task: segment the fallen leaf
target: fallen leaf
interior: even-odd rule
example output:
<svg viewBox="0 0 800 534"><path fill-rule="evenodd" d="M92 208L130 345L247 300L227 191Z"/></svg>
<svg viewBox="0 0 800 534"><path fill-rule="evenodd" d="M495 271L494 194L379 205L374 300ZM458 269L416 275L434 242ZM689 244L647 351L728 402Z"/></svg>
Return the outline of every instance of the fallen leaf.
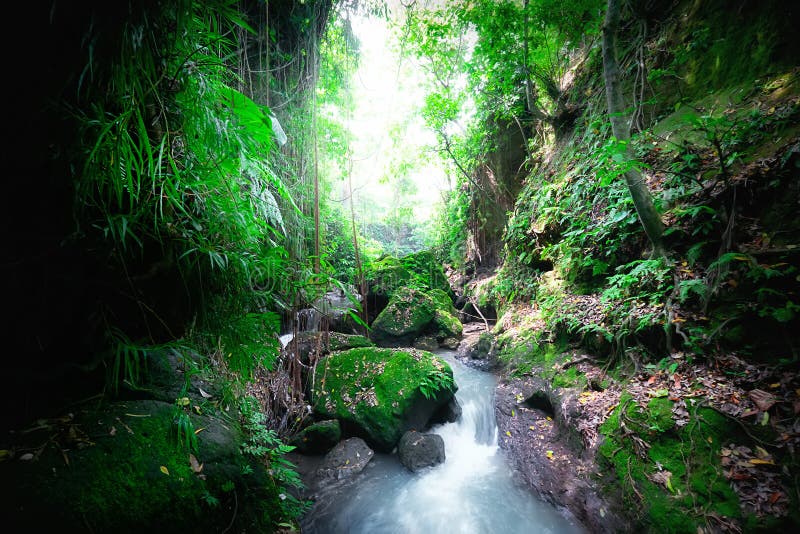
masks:
<svg viewBox="0 0 800 534"><path fill-rule="evenodd" d="M510 437L511 437L511 433L510 431L506 431L506 435Z"/></svg>
<svg viewBox="0 0 800 534"><path fill-rule="evenodd" d="M183 397L176 400L176 404L179 406L188 406L190 403L190 399L187 397Z"/></svg>
<svg viewBox="0 0 800 534"><path fill-rule="evenodd" d="M29 461L33 459L34 457L35 456L31 453L27 453L20 456L19 459L25 461Z"/></svg>
<svg viewBox="0 0 800 534"><path fill-rule="evenodd" d="M783 495L779 492L775 492L770 496L769 501L771 504L775 504L781 497Z"/></svg>
<svg viewBox="0 0 800 534"><path fill-rule="evenodd" d="M758 389L748 392L748 395L752 401L756 404L760 411L766 411L776 403L776 397L772 394L765 391Z"/></svg>
<svg viewBox="0 0 800 534"><path fill-rule="evenodd" d="M204 427L203 427L196 429L194 432L195 435L199 434L199 433L207 428Z"/></svg>
<svg viewBox="0 0 800 534"><path fill-rule="evenodd" d="M199 392L203 398L204 398L208 399L213 397L214 396L210 394L203 390L202 388L198 387Z"/></svg>
<svg viewBox="0 0 800 534"><path fill-rule="evenodd" d="M109 434L111 436L115 436L117 432L116 426L115 428L113 425L110 429Z"/></svg>
<svg viewBox="0 0 800 534"><path fill-rule="evenodd" d="M657 376L653 375L647 380L647 384L650 385L651 385L656 381L656 377Z"/></svg>
<svg viewBox="0 0 800 534"><path fill-rule="evenodd" d="M204 464L200 464L197 459L194 455L190 453L189 456L189 462L193 472L197 474L202 472Z"/></svg>
<svg viewBox="0 0 800 534"><path fill-rule="evenodd" d="M554 454L552 450L547 450L546 453L547 458L551 460L555 459L554 458Z"/></svg>
<svg viewBox="0 0 800 534"><path fill-rule="evenodd" d="M750 463L754 465L775 465L775 462L771 460L762 459L756 458L752 458L754 459L750 459Z"/></svg>
<svg viewBox="0 0 800 534"><path fill-rule="evenodd" d="M168 476L170 475L169 471L166 466L162 466L164 465L160 466L160 471L164 474Z"/></svg>

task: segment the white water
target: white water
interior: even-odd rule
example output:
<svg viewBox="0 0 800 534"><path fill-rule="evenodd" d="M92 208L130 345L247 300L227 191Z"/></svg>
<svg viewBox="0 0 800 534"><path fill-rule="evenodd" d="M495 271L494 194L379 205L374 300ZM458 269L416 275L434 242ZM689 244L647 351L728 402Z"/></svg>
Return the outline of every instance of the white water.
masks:
<svg viewBox="0 0 800 534"><path fill-rule="evenodd" d="M345 489L320 497L302 522L302 533L307 534L524 534L537 533L570 534L584 532L551 506L536 499L527 490L516 485L497 442L497 428L494 416L493 397L495 382L493 375L469 368L454 359L451 352L438 352L451 364L459 388L457 398L463 409L462 417L456 422L435 427L431 431L441 435L445 443L446 462L413 475L401 465L396 455L377 454L356 482Z"/></svg>

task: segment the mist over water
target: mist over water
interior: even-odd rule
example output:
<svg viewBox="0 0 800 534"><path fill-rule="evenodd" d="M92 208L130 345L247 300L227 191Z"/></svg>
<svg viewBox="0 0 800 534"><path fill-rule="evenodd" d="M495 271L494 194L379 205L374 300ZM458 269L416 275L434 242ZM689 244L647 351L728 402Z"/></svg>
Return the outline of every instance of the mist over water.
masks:
<svg viewBox="0 0 800 534"><path fill-rule="evenodd" d="M442 436L445 443L446 460L443 464L414 474L401 465L396 455L377 454L354 484L344 489L321 497L302 522L302 531L307 534L451 534L516 533L569 534L584 532L551 506L538 500L514 482L509 468L498 446L498 432L494 416L493 397L496 381L493 375L469 368L454 359L452 351L439 351L440 355L452 366L459 389L456 396L464 411L459 421L434 427L431 431Z"/></svg>

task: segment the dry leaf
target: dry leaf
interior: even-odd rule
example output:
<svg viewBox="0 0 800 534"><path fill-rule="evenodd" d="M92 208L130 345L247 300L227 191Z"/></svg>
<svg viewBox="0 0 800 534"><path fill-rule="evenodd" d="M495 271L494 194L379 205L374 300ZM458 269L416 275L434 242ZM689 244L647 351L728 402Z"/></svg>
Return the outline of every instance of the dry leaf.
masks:
<svg viewBox="0 0 800 534"><path fill-rule="evenodd" d="M168 476L170 475L169 471L166 466L162 466L164 465L160 466L160 471L164 474Z"/></svg>
<svg viewBox="0 0 800 534"><path fill-rule="evenodd" d="M776 403L776 397L772 394L765 391L758 389L748 392L748 395L750 398L756 405L760 411L766 411Z"/></svg>
<svg viewBox="0 0 800 534"><path fill-rule="evenodd" d="M209 399L213 397L214 396L210 394L203 390L202 388L198 387L199 392L203 398Z"/></svg>
<svg viewBox="0 0 800 534"><path fill-rule="evenodd" d="M194 455L190 453L189 456L189 461L192 471L197 474L201 473L203 469L204 464L200 464L197 459Z"/></svg>
<svg viewBox="0 0 800 534"><path fill-rule="evenodd" d="M18 458L21 460L26 461L32 460L34 457L35 456L31 453L27 453L22 455Z"/></svg>
<svg viewBox="0 0 800 534"><path fill-rule="evenodd" d="M775 465L774 461L765 459L753 458L754 459L750 459L750 463L754 465Z"/></svg>
<svg viewBox="0 0 800 534"><path fill-rule="evenodd" d="M548 459L553 460L554 458L554 454L552 450L548 450L547 452L546 450L546 455Z"/></svg>

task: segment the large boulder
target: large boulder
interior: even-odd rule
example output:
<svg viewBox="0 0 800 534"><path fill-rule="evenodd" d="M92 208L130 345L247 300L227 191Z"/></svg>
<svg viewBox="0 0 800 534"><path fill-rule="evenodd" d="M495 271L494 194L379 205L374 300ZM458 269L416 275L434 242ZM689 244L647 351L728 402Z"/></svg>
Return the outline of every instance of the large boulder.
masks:
<svg viewBox="0 0 800 534"><path fill-rule="evenodd" d="M440 464L445 461L445 448L443 439L440 435L434 434L426 434L415 431L409 431L404 433L398 445L398 455L401 462L404 466L413 472L416 472L422 469Z"/></svg>
<svg viewBox="0 0 800 534"><path fill-rule="evenodd" d="M377 345L393 347L409 345L427 329L436 316L437 311L435 303L425 292L405 287L396 290L389 303L373 322L372 327L372 339Z"/></svg>
<svg viewBox="0 0 800 534"><path fill-rule="evenodd" d="M433 415L453 398L456 389L451 368L445 361L429 352L412 349L359 348L332 354L318 363L312 392L312 401L315 412L325 418L337 418L342 424L343 432L363 436L370 445L381 451L390 452L406 430L425 428Z"/></svg>

